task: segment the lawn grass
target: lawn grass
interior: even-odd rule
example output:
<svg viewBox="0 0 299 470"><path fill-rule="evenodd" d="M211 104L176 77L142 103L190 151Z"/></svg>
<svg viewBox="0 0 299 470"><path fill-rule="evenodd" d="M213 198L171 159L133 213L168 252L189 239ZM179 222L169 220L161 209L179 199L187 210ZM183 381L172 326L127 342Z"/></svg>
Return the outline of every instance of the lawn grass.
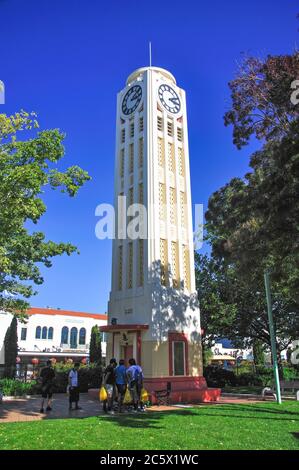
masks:
<svg viewBox="0 0 299 470"><path fill-rule="evenodd" d="M0 449L97 449L110 450L119 449L123 450L152 449L156 450L221 449L299 449L299 402L286 402L281 405L273 403L245 404L247 405L236 404L205 406L166 412L148 412L144 414L86 418L82 419L51 419L40 421L0 424Z"/></svg>

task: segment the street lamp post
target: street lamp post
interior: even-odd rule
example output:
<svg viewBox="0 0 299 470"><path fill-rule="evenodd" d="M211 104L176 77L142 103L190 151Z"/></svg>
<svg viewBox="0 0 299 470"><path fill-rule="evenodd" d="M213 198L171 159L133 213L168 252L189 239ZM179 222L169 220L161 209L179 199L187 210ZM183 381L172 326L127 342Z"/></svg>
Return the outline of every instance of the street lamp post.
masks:
<svg viewBox="0 0 299 470"><path fill-rule="evenodd" d="M276 342L274 325L273 320L272 304L270 286L270 281L269 272L265 270L264 274L265 288L266 292L267 306L268 314L269 328L271 344L271 349L273 365L274 378L275 382L276 389L277 403L280 404L282 403L281 398L280 386L278 366L277 357Z"/></svg>

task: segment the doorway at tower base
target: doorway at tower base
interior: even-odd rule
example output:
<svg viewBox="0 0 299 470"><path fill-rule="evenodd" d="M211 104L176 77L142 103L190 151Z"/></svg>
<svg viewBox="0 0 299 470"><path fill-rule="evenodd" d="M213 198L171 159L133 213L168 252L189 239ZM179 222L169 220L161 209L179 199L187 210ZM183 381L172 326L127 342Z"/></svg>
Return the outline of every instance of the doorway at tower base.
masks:
<svg viewBox="0 0 299 470"><path fill-rule="evenodd" d="M171 390L169 398L171 404L182 403L193 403L193 404L219 401L221 393L221 389L217 388L208 388L204 377L196 377L188 376L182 377L168 376L170 377L154 378L144 378L144 387L149 393L149 399L153 405L157 404L155 392L158 391L167 389L167 385L170 381L171 386Z"/></svg>

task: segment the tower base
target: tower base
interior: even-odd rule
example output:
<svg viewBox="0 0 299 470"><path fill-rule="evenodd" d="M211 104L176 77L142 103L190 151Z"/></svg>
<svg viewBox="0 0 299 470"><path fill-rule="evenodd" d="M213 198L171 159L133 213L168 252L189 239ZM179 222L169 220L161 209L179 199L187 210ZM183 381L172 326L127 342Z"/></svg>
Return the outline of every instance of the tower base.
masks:
<svg viewBox="0 0 299 470"><path fill-rule="evenodd" d="M208 388L206 382L205 378L201 376L195 377L190 376L186 377L179 377L169 376L171 377L153 378L145 378L144 383L144 387L149 393L149 398L152 404L157 404L157 400L155 392L161 390L165 390L167 387L167 383L171 383L171 390L169 398L171 404L182 403L191 403L193 404L219 401L221 393L221 389L217 388Z"/></svg>

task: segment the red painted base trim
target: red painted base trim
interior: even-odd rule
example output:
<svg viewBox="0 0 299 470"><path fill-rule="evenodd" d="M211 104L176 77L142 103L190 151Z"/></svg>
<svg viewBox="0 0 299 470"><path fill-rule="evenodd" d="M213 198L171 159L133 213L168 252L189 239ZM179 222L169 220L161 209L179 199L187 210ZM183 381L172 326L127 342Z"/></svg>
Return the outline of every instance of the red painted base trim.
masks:
<svg viewBox="0 0 299 470"><path fill-rule="evenodd" d="M165 389L167 385L167 382L171 382L171 387L172 391L181 390L192 390L207 389L206 379L202 376L183 376L185 377L177 376L169 376L167 377L163 377L145 378L144 381L150 391L154 390Z"/></svg>
<svg viewBox="0 0 299 470"><path fill-rule="evenodd" d="M221 390L217 388L213 389L208 388L204 377L199 376L195 377L178 377L170 376L172 377L154 378L146 378L144 381L144 385L150 395L152 404L156 404L155 390L165 390L167 386L167 382L171 382L171 386L170 403L198 403L216 401L220 400Z"/></svg>

